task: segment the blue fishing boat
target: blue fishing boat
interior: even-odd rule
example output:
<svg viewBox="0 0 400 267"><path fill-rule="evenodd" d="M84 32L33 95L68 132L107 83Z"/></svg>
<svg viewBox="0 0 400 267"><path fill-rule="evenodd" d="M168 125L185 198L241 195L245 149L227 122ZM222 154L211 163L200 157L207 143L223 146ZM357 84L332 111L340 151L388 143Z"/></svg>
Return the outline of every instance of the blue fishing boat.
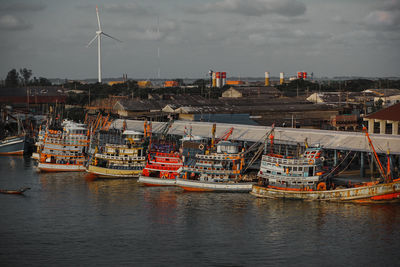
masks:
<svg viewBox="0 0 400 267"><path fill-rule="evenodd" d="M0 155L23 155L25 146L25 137L24 135L22 136L16 136L8 137L0 141Z"/></svg>

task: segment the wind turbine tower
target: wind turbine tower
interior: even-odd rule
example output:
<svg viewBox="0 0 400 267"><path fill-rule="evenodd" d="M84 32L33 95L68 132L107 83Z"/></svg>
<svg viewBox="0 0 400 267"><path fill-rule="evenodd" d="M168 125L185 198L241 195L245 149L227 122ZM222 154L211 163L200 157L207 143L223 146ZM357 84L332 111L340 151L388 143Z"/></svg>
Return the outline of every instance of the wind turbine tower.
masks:
<svg viewBox="0 0 400 267"><path fill-rule="evenodd" d="M96 39L97 37L98 43L98 82L100 83L102 82L101 63L101 36L103 35L115 40L119 42L123 42L122 41L107 34L102 31L99 17L98 6L96 5L97 20L98 24L98 29L95 36L87 45L88 48Z"/></svg>
<svg viewBox="0 0 400 267"><path fill-rule="evenodd" d="M158 66L157 73L157 78L160 79L161 72L160 55L160 33L159 22L159 18L157 15L157 38L159 38L158 42L157 53Z"/></svg>

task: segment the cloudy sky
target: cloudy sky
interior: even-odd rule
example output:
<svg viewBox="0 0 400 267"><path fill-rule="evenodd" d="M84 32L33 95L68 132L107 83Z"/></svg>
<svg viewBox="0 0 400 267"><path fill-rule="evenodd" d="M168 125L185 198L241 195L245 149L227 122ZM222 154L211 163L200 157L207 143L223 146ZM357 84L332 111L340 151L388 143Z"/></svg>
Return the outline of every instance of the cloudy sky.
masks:
<svg viewBox="0 0 400 267"><path fill-rule="evenodd" d="M103 31L123 41L119 43L109 38L102 38L103 77L119 77L126 72L130 78L156 78L159 64L162 78L204 78L210 68L216 71L226 71L228 76L242 76L263 77L265 70L278 77L281 71L289 75L299 71L313 72L316 77L327 76L355 75L366 76L400 76L400 0L339 0L331 1L309 0L128 0L99 1L85 0L0 0L0 60L0 78L4 79L10 69L31 68L36 77L77 79L97 77L97 42L87 49L86 45L94 36L97 28L96 5L99 6L100 18ZM159 61L157 55L158 47L160 51Z"/></svg>

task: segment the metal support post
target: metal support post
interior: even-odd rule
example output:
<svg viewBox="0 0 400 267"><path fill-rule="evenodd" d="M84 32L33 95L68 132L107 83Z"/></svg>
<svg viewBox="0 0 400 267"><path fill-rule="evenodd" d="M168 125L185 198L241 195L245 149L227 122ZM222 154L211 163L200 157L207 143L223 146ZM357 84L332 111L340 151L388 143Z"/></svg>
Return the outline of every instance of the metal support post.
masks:
<svg viewBox="0 0 400 267"><path fill-rule="evenodd" d="M361 178L365 177L365 169L363 168L365 168L364 164L365 166L364 157L364 152L360 152L360 177L363 177Z"/></svg>
<svg viewBox="0 0 400 267"><path fill-rule="evenodd" d="M337 156L337 150L334 150L334 166L337 166L337 161L338 163Z"/></svg>

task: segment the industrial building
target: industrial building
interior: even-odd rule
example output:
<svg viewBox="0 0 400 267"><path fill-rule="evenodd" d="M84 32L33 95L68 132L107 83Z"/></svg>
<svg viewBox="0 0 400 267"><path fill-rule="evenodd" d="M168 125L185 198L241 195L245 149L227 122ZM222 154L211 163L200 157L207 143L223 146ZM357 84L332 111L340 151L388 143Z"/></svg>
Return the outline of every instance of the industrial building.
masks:
<svg viewBox="0 0 400 267"><path fill-rule="evenodd" d="M400 110L400 103L398 103L393 105L371 114L365 117L364 120L368 122L368 133L374 133L377 128L380 134L386 134L399 135Z"/></svg>

